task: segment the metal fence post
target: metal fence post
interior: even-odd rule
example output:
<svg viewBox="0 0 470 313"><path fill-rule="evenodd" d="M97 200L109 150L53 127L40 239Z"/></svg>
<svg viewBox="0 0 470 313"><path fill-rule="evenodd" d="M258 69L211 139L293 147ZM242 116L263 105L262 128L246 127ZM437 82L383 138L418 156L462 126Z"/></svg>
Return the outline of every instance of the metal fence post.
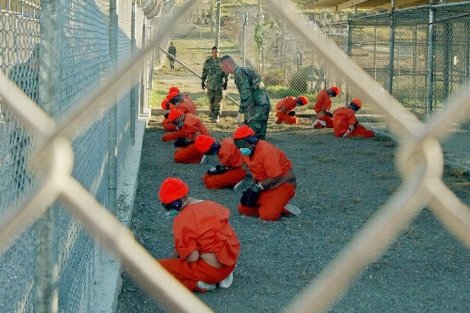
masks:
<svg viewBox="0 0 470 313"><path fill-rule="evenodd" d="M469 78L468 80L469 76L470 56L470 41L468 40L467 39L464 43L464 51L467 51L467 53L465 53L464 72L464 77L466 77L466 81L468 84ZM470 23L465 23L465 33L468 34L469 34L470 30Z"/></svg>
<svg viewBox="0 0 470 313"><path fill-rule="evenodd" d="M40 60L39 85L39 104L47 114L54 118L58 117L61 109L62 91L61 67L64 25L63 6L61 0L41 0L40 42L39 55ZM34 312L41 313L50 313L58 311L58 257L59 235L58 215L59 209L57 204L53 204L37 222L36 227L35 281L34 306Z"/></svg>
<svg viewBox="0 0 470 313"><path fill-rule="evenodd" d="M113 212L115 212L117 200L117 125L117 97L112 98L108 101L113 101L114 104L108 113L108 207ZM110 0L110 20L109 49L112 71L110 72L115 72L117 68L117 58L118 36L117 0Z"/></svg>
<svg viewBox="0 0 470 313"><path fill-rule="evenodd" d="M216 25L216 31L215 46L219 47L220 35L220 30L221 12L221 0L219 0L217 3L217 13L216 18L217 16Z"/></svg>
<svg viewBox="0 0 470 313"><path fill-rule="evenodd" d="M245 68L246 65L246 40L247 22L247 14L244 15L244 20L242 34L242 63Z"/></svg>
<svg viewBox="0 0 470 313"><path fill-rule="evenodd" d="M348 57L351 57L351 22L348 18L346 29L347 36L346 45L346 53ZM345 105L347 105L349 101L349 83L347 83L345 97ZM356 9L356 6L355 7Z"/></svg>
<svg viewBox="0 0 470 313"><path fill-rule="evenodd" d="M139 109L139 113L144 113L144 105L145 101L144 97L145 91L144 77L146 70L146 65L147 64L143 63L140 70L140 99L139 103L140 108ZM145 17L142 27L142 45L144 49L146 46L146 28L148 20ZM148 60L155 54L153 53L146 58L148 65L149 61Z"/></svg>
<svg viewBox="0 0 470 313"><path fill-rule="evenodd" d="M431 4L429 11L429 16L428 39L428 56L427 79L427 110L428 114L431 114L432 110L433 86L433 73L434 61L433 57L434 53L434 9Z"/></svg>
<svg viewBox="0 0 470 313"><path fill-rule="evenodd" d="M453 43L452 36L453 32L452 31L452 22L445 22L443 26L444 30L444 34L443 39L444 43L443 48L443 61L444 65L443 74L443 94L441 97L444 99L452 96L451 92L452 85L452 81L451 77L452 73L452 41Z"/></svg>
<svg viewBox="0 0 470 313"><path fill-rule="evenodd" d="M136 73L135 69L130 82L130 123L130 143L133 147L135 144L135 132L136 110ZM136 19L135 15L136 5L135 1L132 1L131 20L131 57L134 58L136 54L136 46L135 29Z"/></svg>
<svg viewBox="0 0 470 313"><path fill-rule="evenodd" d="M394 59L395 37L395 0L391 1L390 23L390 31L389 52L389 67L388 84L387 88L389 93L392 94L393 88L394 63Z"/></svg>

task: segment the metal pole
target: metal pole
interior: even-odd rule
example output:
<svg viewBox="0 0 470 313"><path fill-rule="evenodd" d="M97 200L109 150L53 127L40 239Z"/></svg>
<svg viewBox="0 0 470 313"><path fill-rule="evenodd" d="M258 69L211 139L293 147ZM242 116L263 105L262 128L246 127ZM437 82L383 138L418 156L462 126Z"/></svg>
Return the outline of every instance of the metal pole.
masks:
<svg viewBox="0 0 470 313"><path fill-rule="evenodd" d="M41 0L41 13L40 34L41 38L39 56L40 60L39 85L39 105L53 118L57 118L60 112L62 96L62 51L64 32L63 3L59 0ZM54 203L36 223L35 279L34 304L34 313L52 313L58 312L58 258L59 235L58 217L59 207Z"/></svg>
<svg viewBox="0 0 470 313"><path fill-rule="evenodd" d="M136 113L136 107L137 89L136 91L137 85L137 71L134 70L130 82L130 138L130 142L133 147L135 144L135 135ZM135 1L132 1L131 24L131 56L133 60L136 54L136 46L135 29L136 19L135 17L136 5Z"/></svg>
<svg viewBox="0 0 470 313"><path fill-rule="evenodd" d="M434 12L433 14L434 9L431 4L429 11L429 17L428 40L428 57L427 80L427 111L429 115L432 114L432 109L433 87L433 73L434 61L433 57L434 53Z"/></svg>
<svg viewBox="0 0 470 313"><path fill-rule="evenodd" d="M210 31L211 35L213 33L214 21L213 15L214 13L214 0L211 0L210 11Z"/></svg>
<svg viewBox="0 0 470 313"><path fill-rule="evenodd" d="M346 52L349 58L350 56L351 58L351 29L350 20L348 20L347 23L347 41ZM347 82L346 89L346 94L345 101L345 105L347 105L349 100L349 85Z"/></svg>
<svg viewBox="0 0 470 313"><path fill-rule="evenodd" d="M108 208L111 212L115 212L117 200L117 96L109 100L113 102L114 106L108 111L108 204ZM109 44L111 67L111 73L117 70L117 62L118 30L117 0L110 0L110 25Z"/></svg>
<svg viewBox="0 0 470 313"><path fill-rule="evenodd" d="M450 92L452 87L451 74L452 76L452 64L453 60L452 55L452 41L453 43L452 36L453 32L452 31L452 20L444 23L445 34L448 34L448 36L444 36L444 41L443 54L444 60L443 81L444 79L443 85L443 89L442 100L448 97L452 97L452 93Z"/></svg>
<svg viewBox="0 0 470 313"><path fill-rule="evenodd" d="M414 72L413 79L413 88L412 86L413 91L413 95L415 95L413 101L412 100L413 107L415 107L418 93L417 86L417 81L418 61L418 50L417 52L418 42L417 26L416 24L413 28L413 74Z"/></svg>
<svg viewBox="0 0 470 313"><path fill-rule="evenodd" d="M395 8L395 0L391 1L390 23L390 32L389 53L389 69L388 84L387 89L390 94L392 94L393 85L394 67L394 57L395 35L395 16L394 12Z"/></svg>
<svg viewBox="0 0 470 313"><path fill-rule="evenodd" d="M373 61L374 75L374 79L377 80L377 46L378 42L377 31L377 26L374 26L374 43L373 56L374 54Z"/></svg>
<svg viewBox="0 0 470 313"><path fill-rule="evenodd" d="M144 65L143 63L141 68L140 75L140 90L139 113L144 113L144 90L145 92L144 78L146 67L145 63ZM147 46L146 41L146 29L147 19L144 18L144 20L142 28L142 43L143 49ZM148 64L151 57L150 55L147 59L147 64ZM151 54L154 55L154 53Z"/></svg>
<svg viewBox="0 0 470 313"><path fill-rule="evenodd" d="M314 90L314 85L313 87L314 81L314 77L315 72L314 65L314 53L312 50L311 55L311 67L312 71L311 75L312 79L310 82L310 92L313 92ZM318 79L316 83L315 81L315 89L317 89L318 81ZM320 77L317 78L320 79Z"/></svg>
<svg viewBox="0 0 470 313"><path fill-rule="evenodd" d="M217 14L216 29L216 33L215 46L219 47L220 35L220 30L221 12L221 0L219 0L217 3Z"/></svg>
<svg viewBox="0 0 470 313"><path fill-rule="evenodd" d="M469 79L469 75L470 75L469 71L470 61L470 44L469 40L465 40L464 43L465 58L464 67L464 76L467 83L468 83ZM469 23L465 23L465 29L466 29L465 33L468 34L469 34L470 30L470 25Z"/></svg>
<svg viewBox="0 0 470 313"><path fill-rule="evenodd" d="M247 21L247 15L244 15L244 19L242 35L242 64L244 68L246 65L246 39Z"/></svg>

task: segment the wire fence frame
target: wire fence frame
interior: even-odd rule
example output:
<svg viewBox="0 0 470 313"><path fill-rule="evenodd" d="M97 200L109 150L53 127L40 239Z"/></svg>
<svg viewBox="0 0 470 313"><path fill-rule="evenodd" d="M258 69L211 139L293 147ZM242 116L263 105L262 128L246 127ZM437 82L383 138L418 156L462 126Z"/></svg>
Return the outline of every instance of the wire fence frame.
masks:
<svg viewBox="0 0 470 313"><path fill-rule="evenodd" d="M443 155L438 139L444 136L443 130L452 123L461 121L470 112L470 92L464 92L454 97L452 106L448 106L425 125L386 92L319 32L305 28L291 6L287 6L280 0L265 0L269 10L284 21L291 30L299 34L309 46L315 49L321 58L333 66L362 98L371 103L385 116L391 129L401 142L397 157L397 165L403 177L403 184L374 218L370 220L339 255L284 312L321 312L326 310L339 298L341 293L361 271L381 254L400 232L425 206L429 207L454 235L470 249L470 210L441 180L443 168ZM104 100L114 94L114 90L129 83L129 77L134 77L134 70L141 68L145 59L160 45L165 33L199 1L194 0L189 2L159 29L148 47L144 48L133 60L119 68L106 83L99 86L92 94L77 105L77 109L57 123L41 110L0 71L0 95L14 115L24 121L25 127L37 136L37 150L33 152L34 170L39 176L38 190L16 208L0 227L0 254L3 254L24 229L42 216L57 199L64 202L68 210L80 218L96 240L118 254L122 260L125 268L142 288L168 310L176 312L212 312L209 308L164 270L145 249L135 241L131 232L119 222L117 218L105 208L72 176L73 156L70 139L83 131L83 124L91 126L90 116L96 116L100 110L109 110L111 105Z"/></svg>

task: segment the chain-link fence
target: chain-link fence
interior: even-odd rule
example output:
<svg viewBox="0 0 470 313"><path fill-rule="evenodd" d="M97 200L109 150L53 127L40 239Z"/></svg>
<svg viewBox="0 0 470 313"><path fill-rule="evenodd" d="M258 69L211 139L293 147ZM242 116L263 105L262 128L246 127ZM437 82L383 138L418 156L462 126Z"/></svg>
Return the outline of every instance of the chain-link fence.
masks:
<svg viewBox="0 0 470 313"><path fill-rule="evenodd" d="M411 111L423 120L430 117L435 111L440 111L446 106L452 105L454 95L463 90L469 80L470 58L468 34L470 23L470 6L467 2L458 4L443 4L404 9L386 13L354 17L350 16L348 20L324 24L324 29L330 38L380 85ZM453 124L443 145L446 159L466 168L470 168L470 155L465 151L470 139L464 134L468 134L469 123Z"/></svg>
<svg viewBox="0 0 470 313"><path fill-rule="evenodd" d="M109 74L113 67L121 66L131 61L132 57L142 50L150 39L145 32L151 22L144 14L145 2L122 1L111 10L109 1L27 1L1 0L0 27L0 71L13 82L27 97L59 123L80 107L80 102L98 86L111 79ZM0 256L0 280L3 286L0 292L0 312L39 312L48 310L48 289L56 289L60 312L93 312L100 300L97 296L103 283L98 280L102 265L103 250L86 233L81 222L68 212L64 206L58 203L52 206L53 215L48 215L27 227L18 239ZM143 63L127 80L128 84L102 103L101 108L85 122L77 125L76 135L71 136L74 158L73 177L103 205L115 212L118 185L122 184L127 153L133 144L136 120L148 101L147 93L153 67ZM9 221L15 207L30 200L45 183L32 168L32 154L42 133L55 131L54 122L44 126L40 133L32 129L27 120L39 118L35 110L27 110L28 118L21 117L14 113L20 107L28 107L20 96L10 103L6 94L0 94L0 208L2 225ZM104 110L104 105L114 105L110 111ZM55 270L52 276L46 269L52 266ZM14 96L16 91L8 90L9 97ZM116 9L119 16L112 25ZM51 240L46 240L47 233L52 234ZM163 12L157 11L152 18ZM50 216L54 220L48 225Z"/></svg>
<svg viewBox="0 0 470 313"><path fill-rule="evenodd" d="M166 54L152 50L156 46L165 50L170 37L179 49L177 70L170 75L164 66L157 74L165 76L167 83L177 81L183 89L202 102L204 97L197 74L202 72L202 63L216 43L223 54L233 55L238 64L251 66L262 74L273 102L286 96L306 94L313 100L317 90L334 82L386 115L390 131L400 139L401 147L397 154L397 164L403 176L403 186L312 284L285 312L323 311L337 299L352 280L392 242L403 228L424 206L428 206L455 236L470 247L470 210L441 181L443 155L437 138L460 134L458 145L468 163L468 128L463 127L469 115L469 94L463 84L468 78L468 51L465 47L466 5L456 6L461 13L450 13L452 6L431 6L428 16L433 18L431 36L415 21L415 29L396 29L392 38L384 31L391 20L377 18L377 25L362 23L360 27L338 26L334 36L326 36L311 23L294 14L291 6L280 1L270 0L261 8L254 4L238 3L214 13L214 4L194 8L195 2L188 2L174 15L169 13L173 3L147 2L44 1L40 2L1 1L1 57L0 88L1 105L0 133L1 213L0 242L1 312L48 312L58 305L60 312L94 312L100 286L95 277L100 270L101 246L92 241L88 232L119 255L125 267L147 292L171 310L182 312L210 312L208 308L164 271L114 216L127 152L133 141L133 124L146 99L145 92L149 87L154 60L163 60ZM434 119L425 125L396 99L417 108L425 107L437 111ZM400 45L396 38L403 34L416 44ZM329 42L328 37L335 39L351 59ZM350 38L365 38L371 47L357 44ZM423 8L407 13L410 21ZM237 99L233 83L227 93ZM441 42L436 39L440 32L449 37ZM405 18L406 13L399 11L394 18ZM453 104L439 105L446 99L451 99ZM437 20L440 10L448 17ZM362 35L354 33L363 29L371 29ZM447 155L456 151L445 146ZM425 84L422 63L427 70ZM214 23L214 16L220 17L220 23ZM410 76L410 67L418 70ZM386 54L394 50L393 59ZM390 89L395 98L386 93Z"/></svg>
<svg viewBox="0 0 470 313"><path fill-rule="evenodd" d="M211 50L214 45L219 46L220 56L230 54L238 65L252 67L263 77L263 82L267 86L268 94L273 104L288 96L297 96L302 94L311 99L315 99L315 94L327 84L334 83L333 76L328 83L324 73L324 64L319 60L314 50L306 45L294 34L287 29L284 23L263 8L259 6L257 1L240 3L222 3L220 10L214 0L198 7L191 12L176 25L169 36L177 48L177 66L175 72L171 72L166 64L158 74L163 78L156 87L160 92L156 91L153 103L154 108L158 108L172 82L175 77L186 82L181 91L186 93L194 100L199 108L208 108L206 93L201 88L200 77L204 60L211 56ZM239 100L239 96L232 80L226 93L225 107L230 110L236 109ZM304 20L305 25L312 25L310 21ZM166 51L168 47L166 46L161 49Z"/></svg>

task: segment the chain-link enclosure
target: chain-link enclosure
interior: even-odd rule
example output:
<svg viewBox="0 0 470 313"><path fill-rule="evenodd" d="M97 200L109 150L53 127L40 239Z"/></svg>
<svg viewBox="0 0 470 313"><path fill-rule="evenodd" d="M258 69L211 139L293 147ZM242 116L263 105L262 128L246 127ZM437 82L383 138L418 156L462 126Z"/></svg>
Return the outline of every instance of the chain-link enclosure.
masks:
<svg viewBox="0 0 470 313"><path fill-rule="evenodd" d="M206 94L201 88L200 78L204 59L210 57L212 46L218 46L221 56L228 54L233 57L237 65L250 67L254 69L263 77L263 81L267 88L269 97L274 105L280 100L288 96L304 95L311 99L315 99L315 94L325 86L324 65L318 60L314 51L306 46L298 37L287 29L280 19L274 17L267 11L258 7L258 2L230 3L222 3L219 22L217 4L213 1L198 7L189 13L174 27L172 32L169 36L178 50L176 72L168 73L166 64L158 75L162 75L166 81L158 82L162 90L160 94L156 94L152 105L158 109L172 81L176 76L187 83L181 90L187 94L195 101L199 108L208 108L208 102ZM239 96L232 79L226 94L225 105L227 110L235 110L239 100ZM304 20L305 25L312 25L310 21ZM167 51L168 45L161 49Z"/></svg>
<svg viewBox="0 0 470 313"><path fill-rule="evenodd" d="M29 1L1 0L0 27L0 69L26 96L58 121L77 109L78 103L85 98L98 86L110 78L113 51L110 51L110 35L114 32L117 39L114 54L120 66L129 62L138 51L142 50L148 41L145 31L149 26L141 4L140 8L132 1L119 2L117 9L119 13L118 23L114 27L110 22L110 1L66 1L59 4L48 1ZM109 197L122 181L128 149L133 145L135 122L143 108L147 106L148 97L144 97L152 74L151 67L146 64L135 71L135 79L129 76L127 87L119 90L115 99L106 100L112 103L116 101L115 111L99 110L88 122L77 125L82 130L72 141L75 162L73 175L101 204L116 212L116 203L110 205ZM70 214L63 205L54 204L56 236L48 245L51 250L58 249L56 258L58 289L58 303L60 312L93 312L99 300L95 297L102 287L98 277L101 270L102 248L96 244L84 230L82 223ZM31 130L10 108L22 105L21 98L10 104L0 97L0 210L4 224L15 206L31 197L32 191L41 187L36 174L31 170L32 162L31 156L36 146L38 133ZM49 262L38 248L45 222L33 223L0 258L0 278L3 287L0 293L0 312L40 312L45 308L37 303L43 302L35 291L47 288L50 278L45 280L34 268L41 269ZM51 38L52 33L47 25L53 18L47 10L52 6L60 12L57 23L63 31L61 37ZM61 80L55 82L42 67L47 61L39 59L54 50L58 59L54 61L53 70ZM59 101L54 104L47 95L51 84L57 85ZM108 166L114 157L115 170ZM44 126L50 131L54 131L55 125ZM34 111L28 111L31 118L37 118ZM117 150L115 157L109 154L111 144L111 151ZM41 27L47 30L42 33Z"/></svg>
<svg viewBox="0 0 470 313"><path fill-rule="evenodd" d="M352 95L359 96L387 118L389 130L402 141L396 162L403 176L403 185L364 227L351 242L286 312L323 311L337 299L361 270L380 255L409 221L426 205L458 239L470 248L470 216L468 208L441 181L443 162L439 138L448 137L444 143L445 155L469 164L468 133L469 97L467 84L469 64L467 4L458 6L443 5L396 12L393 16L395 28L390 32L390 15L366 17L336 26L327 37L311 23L294 14L291 7L280 1L267 0L262 9L255 4L239 3L216 10L216 5L188 3L173 11L173 3L142 1L51 1L31 2L3 0L1 4L0 57L0 114L0 211L2 215L0 230L0 278L2 282L0 312L50 312L57 306L60 312L94 312L100 285L96 280L103 249L91 237L120 255L125 267L146 291L170 310L181 312L210 312L208 308L163 270L114 215L118 207L118 189L128 151L132 144L135 118L147 104L145 92L150 88L154 61L165 59L168 40L173 40L178 49L176 71L169 75L165 65L157 74L165 77L154 83L165 90L175 81L200 104L206 100L198 77L213 45L219 45L222 54L232 54L238 64L252 67L262 74L273 103L286 96L305 94L313 103L317 90L334 83ZM424 124L405 107L417 113L436 112L434 119ZM226 94L237 101L237 94L232 80ZM328 37L338 42L339 46L332 45ZM352 58L347 59L338 46Z"/></svg>
<svg viewBox="0 0 470 313"><path fill-rule="evenodd" d="M350 16L348 21L324 23L324 29L330 38L380 85L421 119L429 118L433 112L442 110L446 106L452 105L454 95L463 89L469 78L470 56L468 34L470 22L470 7L466 4L452 4L448 5L435 5L394 11L392 15L388 13L357 17ZM462 135L469 128L468 123L453 126L447 139L443 142L446 159L468 169L470 165L470 156L464 151L469 139Z"/></svg>

